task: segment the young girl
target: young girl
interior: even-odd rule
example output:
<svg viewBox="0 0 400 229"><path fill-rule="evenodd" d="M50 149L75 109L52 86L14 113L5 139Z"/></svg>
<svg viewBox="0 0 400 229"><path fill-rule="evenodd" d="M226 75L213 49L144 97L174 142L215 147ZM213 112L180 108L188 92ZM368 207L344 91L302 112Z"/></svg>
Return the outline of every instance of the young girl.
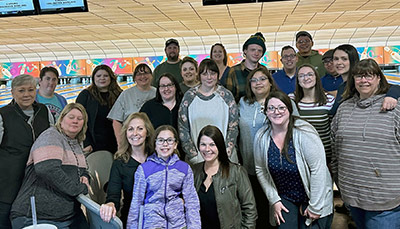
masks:
<svg viewBox="0 0 400 229"><path fill-rule="evenodd" d="M191 169L187 163L180 161L177 154L178 134L172 126L164 125L156 129L154 142L156 152L148 157L147 161L139 166L135 174L135 180L132 200L127 223L127 228L201 228L200 214L199 213L200 208L199 201L193 182L193 174ZM140 225L141 221L144 224Z"/></svg>

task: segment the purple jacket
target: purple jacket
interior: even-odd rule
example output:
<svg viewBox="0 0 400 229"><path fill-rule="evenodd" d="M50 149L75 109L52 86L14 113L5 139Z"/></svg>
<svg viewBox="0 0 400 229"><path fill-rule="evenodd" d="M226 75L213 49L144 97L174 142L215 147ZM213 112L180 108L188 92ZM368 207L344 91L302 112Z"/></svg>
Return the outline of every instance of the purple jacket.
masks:
<svg viewBox="0 0 400 229"><path fill-rule="evenodd" d="M187 163L180 161L177 155L172 155L167 162L153 154L148 157L147 161L139 166L135 174L135 180L132 200L127 221L127 228L138 228L140 208L143 204L143 228L188 228L192 229L201 228L201 223L199 211L200 207L199 201L196 190L194 186L193 175L191 168Z"/></svg>

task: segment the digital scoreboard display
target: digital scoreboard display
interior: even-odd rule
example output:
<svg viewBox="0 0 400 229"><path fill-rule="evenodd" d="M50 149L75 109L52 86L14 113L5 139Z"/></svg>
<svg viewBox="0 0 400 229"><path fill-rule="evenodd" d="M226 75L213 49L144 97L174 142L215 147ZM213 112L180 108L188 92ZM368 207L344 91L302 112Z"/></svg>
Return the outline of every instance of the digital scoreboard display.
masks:
<svg viewBox="0 0 400 229"><path fill-rule="evenodd" d="M88 10L87 1L85 0L38 0L38 10L39 14L54 13L59 13L78 12L87 12Z"/></svg>
<svg viewBox="0 0 400 229"><path fill-rule="evenodd" d="M33 15L37 14L33 0L0 0L0 17L9 16L18 16L29 15Z"/></svg>

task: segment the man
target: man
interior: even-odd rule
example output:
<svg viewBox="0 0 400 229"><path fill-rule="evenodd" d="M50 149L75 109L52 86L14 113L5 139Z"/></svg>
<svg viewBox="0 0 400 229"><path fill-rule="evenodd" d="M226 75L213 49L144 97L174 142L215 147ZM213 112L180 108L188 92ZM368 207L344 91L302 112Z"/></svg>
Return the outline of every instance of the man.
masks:
<svg viewBox="0 0 400 229"><path fill-rule="evenodd" d="M59 80L59 74L56 68L52 67L45 67L40 71L39 88L37 91L36 98L35 100L40 103L45 104L53 115L55 122L56 122L61 112L67 103L66 99L62 96L54 92Z"/></svg>
<svg viewBox="0 0 400 229"><path fill-rule="evenodd" d="M253 35L244 43L243 48L243 52L245 59L241 63L236 65L231 68L226 80L226 88L231 91L235 98L235 101L238 103L241 97L245 95L246 81L248 75L250 71L260 66L259 61L266 52L265 39L261 32L257 32L257 33Z"/></svg>
<svg viewBox="0 0 400 229"><path fill-rule="evenodd" d="M312 38L312 37L308 32L304 31L301 31L296 34L296 46L298 50L297 56L298 58L297 67L301 65L306 63L310 64L314 66L318 72L320 77L325 75L325 70L324 66L322 62L322 57L318 52L317 50L312 50L312 46L314 45Z"/></svg>
<svg viewBox="0 0 400 229"><path fill-rule="evenodd" d="M181 74L181 67L180 69L181 59L180 60L179 57L180 48L179 43L176 39L170 38L172 39L167 40L165 44L165 52L167 59L166 61L158 65L155 69L153 73L153 77L152 86L156 87L157 86L157 82L161 75L162 74L167 72L172 74L179 83L183 81Z"/></svg>
<svg viewBox="0 0 400 229"><path fill-rule="evenodd" d="M323 63L326 70L326 75L321 78L322 85L324 89L324 90L333 95L336 96L337 90L339 86L343 81L342 76L337 73L333 63L333 49L331 49L324 53L324 54L322 58Z"/></svg>
<svg viewBox="0 0 400 229"><path fill-rule="evenodd" d="M296 70L296 66L298 59L295 50L292 46L284 46L281 51L281 57L280 61L281 61L283 65L283 69L276 72L271 76L273 77L275 82L280 89L287 94L293 93L295 91L296 83L296 76L295 78Z"/></svg>

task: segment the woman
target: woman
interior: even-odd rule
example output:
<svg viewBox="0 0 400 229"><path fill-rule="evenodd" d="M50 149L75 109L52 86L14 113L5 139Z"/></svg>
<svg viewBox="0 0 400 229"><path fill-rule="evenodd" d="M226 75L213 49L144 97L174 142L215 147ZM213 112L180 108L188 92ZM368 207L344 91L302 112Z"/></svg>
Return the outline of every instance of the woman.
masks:
<svg viewBox="0 0 400 229"><path fill-rule="evenodd" d="M127 228L131 229L142 228L201 228L199 209L200 211L199 201L193 183L193 174L190 166L186 163L179 160L177 153L178 136L176 131L172 126L164 125L156 129L154 137L155 149L156 152L148 157L147 161L139 166L135 174L135 180L132 200L128 217ZM139 224L143 221L143 225Z"/></svg>
<svg viewBox="0 0 400 229"><path fill-rule="evenodd" d="M300 119L293 115L293 111L289 97L284 93L280 91L274 91L266 98L264 111L268 118L269 125L266 125L257 132L254 143L255 165L257 176L271 206L270 217L271 224L278 224L280 228L304 228L312 224L313 228L330 228L333 216L333 199L332 182L330 174L326 165L324 148L317 132L309 123Z"/></svg>
<svg viewBox="0 0 400 229"><path fill-rule="evenodd" d="M229 157L232 162L238 162L235 148L238 131L238 110L232 93L222 86L218 85L219 70L217 64L212 59L204 59L200 64L199 68L201 84L189 90L185 94L180 106L178 120L178 124L180 136L180 140L185 143L183 147L186 154L186 159L190 164L194 164L204 161L198 152L194 142L198 139L198 134L203 127L207 125L215 125L221 130L225 138L227 152Z"/></svg>
<svg viewBox="0 0 400 229"><path fill-rule="evenodd" d="M255 134L266 122L266 117L263 112L265 100L271 91L277 90L277 88L271 74L267 68L263 67L258 67L248 74L246 88L246 95L241 98L239 102L239 134L240 132L239 144L240 152L242 157L243 165L247 170L257 204L258 219L257 220L257 228L265 228L268 224L268 209L265 203L268 201L257 179L255 171L253 146Z"/></svg>
<svg viewBox="0 0 400 229"><path fill-rule="evenodd" d="M11 228L11 223L9 219L9 215L12 203L17 195L23 180L25 168L31 147L36 138L45 130L50 126L54 124L54 119L52 115L45 105L35 102L36 90L36 81L31 75L19 75L12 80L11 85L11 92L13 99L9 104L0 109L0 186L3 188L0 188L0 225Z"/></svg>
<svg viewBox="0 0 400 229"><path fill-rule="evenodd" d="M100 216L104 221L109 222L116 214L120 208L121 194L121 189L123 192L123 205L121 211L121 220L123 223L125 229L130 205L132 198L134 179L134 175L139 165L145 162L147 157L153 150L152 137L154 133L153 127L149 119L145 113L132 113L125 121L121 130L121 141L119 149L115 155L115 159L111 169L107 192L106 204L102 204L100 208Z"/></svg>
<svg viewBox="0 0 400 229"><path fill-rule="evenodd" d="M114 154L117 150L117 144L111 120L107 119L108 113L122 91L117 82L116 77L111 68L106 65L99 65L94 68L91 78L92 83L88 88L81 91L76 100L76 102L82 104L85 108L88 115L88 127L85 140L84 141L84 151L89 152L102 150L106 150Z"/></svg>
<svg viewBox="0 0 400 229"><path fill-rule="evenodd" d="M365 59L356 64L352 71L352 77L347 79L348 83L344 96L345 101L340 106L332 122L333 150L334 148L332 167L333 175L337 179L343 201L350 206L351 215L358 228L400 228L400 200L399 196L400 184L400 160L399 127L400 108L397 104L394 110L386 112L380 112L385 95L390 87L378 64L372 59Z"/></svg>
<svg viewBox="0 0 400 229"><path fill-rule="evenodd" d="M227 154L223 135L217 127L209 125L201 130L197 141L197 145L204 160L204 162L196 164L193 168L195 185L200 201L200 212L202 224L202 228L212 229L227 228L255 228L257 216L256 205L249 179L246 171L242 166L230 162ZM230 193L224 195L224 192Z"/></svg>
<svg viewBox="0 0 400 229"><path fill-rule="evenodd" d="M341 102L343 102L342 97L347 85L347 79L352 77L351 74L353 68L359 61L359 56L357 51L355 47L351 45L347 44L343 44L334 49L333 58L333 62L337 73L341 75L343 79L343 83L338 87L336 98L333 108L331 110L331 114L335 115L338 108ZM400 96L400 86L393 85L388 92L382 104L382 111L392 110L397 104L397 100Z"/></svg>
<svg viewBox="0 0 400 229"><path fill-rule="evenodd" d="M142 63L137 65L134 71L133 76L133 80L135 81L136 85L128 89L123 91L116 101L107 117L109 119L113 120L113 127L117 143L119 143L119 134L121 130L122 124L130 114L134 113L139 111L143 104L147 101L155 97L156 93L156 88L151 86L152 78L152 72L150 68L147 64Z"/></svg>
<svg viewBox="0 0 400 229"><path fill-rule="evenodd" d="M168 73L163 73L160 77L157 83L157 89L155 98L148 101L143 105L140 111L146 113L154 127L157 128L162 125L171 125L175 128L177 128L178 113L179 107L181 101L183 96L179 85L177 81L172 74Z"/></svg>
<svg viewBox="0 0 400 229"><path fill-rule="evenodd" d="M211 48L210 55L210 59L212 59L217 63L219 71L219 83L225 87L226 85L226 79L229 72L230 68L227 64L228 56L225 47L220 43L215 43Z"/></svg>
<svg viewBox="0 0 400 229"><path fill-rule="evenodd" d="M181 73L183 80L179 85L181 89L183 94L191 88L198 85L199 84L198 75L197 77L198 68L198 64L196 60L191 57L188 56L183 58L181 63L180 65L181 69Z"/></svg>
<svg viewBox="0 0 400 229"><path fill-rule="evenodd" d="M299 109L300 117L312 124L319 134L324 146L328 166L330 165L332 152L331 148L330 127L330 118L329 113L332 108L335 101L335 96L325 93L318 73L312 65L308 64L303 64L297 69L296 80L296 87L295 94L288 95L293 97Z"/></svg>
<svg viewBox="0 0 400 229"><path fill-rule="evenodd" d="M81 104L75 103L70 103L63 109L55 126L48 129L42 133L33 145L30 153L26 168L22 186L12 206L11 215L13 228L21 228L32 225L31 196L35 196L37 222L51 224L61 228L89 228L80 207L80 203L75 198L80 194L87 194L89 186L87 167L81 145L85 137L88 118L85 109Z"/></svg>

